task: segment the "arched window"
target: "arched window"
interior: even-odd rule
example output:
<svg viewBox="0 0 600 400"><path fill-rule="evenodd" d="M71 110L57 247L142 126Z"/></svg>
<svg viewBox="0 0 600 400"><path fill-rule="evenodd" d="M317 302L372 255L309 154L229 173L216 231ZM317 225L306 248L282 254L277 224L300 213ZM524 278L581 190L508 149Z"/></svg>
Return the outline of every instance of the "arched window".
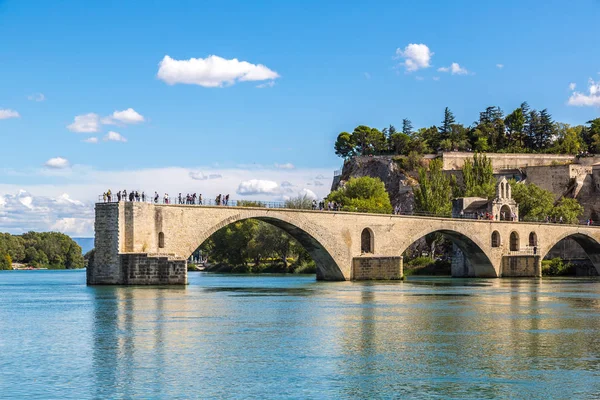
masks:
<svg viewBox="0 0 600 400"><path fill-rule="evenodd" d="M361 253L374 253L374 241L373 232L368 228L366 228L362 231L361 236Z"/></svg>
<svg viewBox="0 0 600 400"><path fill-rule="evenodd" d="M164 248L165 246L164 237L164 233L162 232L160 232L158 236L158 247L160 248Z"/></svg>
<svg viewBox="0 0 600 400"><path fill-rule="evenodd" d="M500 247L501 242L500 235L498 231L494 231L492 234L491 239L491 246L494 247Z"/></svg>
<svg viewBox="0 0 600 400"><path fill-rule="evenodd" d="M514 232L512 232L510 236L510 251L518 251L520 250L519 237L518 233Z"/></svg>
<svg viewBox="0 0 600 400"><path fill-rule="evenodd" d="M499 219L505 221L511 221L512 219L512 212L511 207L505 204L501 207L500 212Z"/></svg>
<svg viewBox="0 0 600 400"><path fill-rule="evenodd" d="M534 247L537 246L537 235L535 232L531 232L529 235L529 245L530 247Z"/></svg>

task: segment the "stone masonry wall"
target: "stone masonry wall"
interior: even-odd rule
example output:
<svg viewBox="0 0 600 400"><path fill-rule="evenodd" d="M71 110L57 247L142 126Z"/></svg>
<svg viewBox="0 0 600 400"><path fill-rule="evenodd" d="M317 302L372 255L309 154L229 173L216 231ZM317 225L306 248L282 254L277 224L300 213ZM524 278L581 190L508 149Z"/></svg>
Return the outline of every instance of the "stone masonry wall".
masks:
<svg viewBox="0 0 600 400"><path fill-rule="evenodd" d="M502 259L502 277L541 277L541 256L525 255L516 255L514 256L504 256Z"/></svg>
<svg viewBox="0 0 600 400"><path fill-rule="evenodd" d="M363 256L353 258L353 269L352 280L395 280L402 279L403 273L403 257L379 257Z"/></svg>
<svg viewBox="0 0 600 400"><path fill-rule="evenodd" d="M98 203L95 208L95 247L94 266L86 269L87 284L118 284L120 276L120 263L119 259L120 239L121 238L119 221L120 207L115 203Z"/></svg>
<svg viewBox="0 0 600 400"><path fill-rule="evenodd" d="M121 278L122 284L131 285L187 285L187 261L183 259L172 259L166 256L150 256L144 253L126 253L120 255L121 267Z"/></svg>

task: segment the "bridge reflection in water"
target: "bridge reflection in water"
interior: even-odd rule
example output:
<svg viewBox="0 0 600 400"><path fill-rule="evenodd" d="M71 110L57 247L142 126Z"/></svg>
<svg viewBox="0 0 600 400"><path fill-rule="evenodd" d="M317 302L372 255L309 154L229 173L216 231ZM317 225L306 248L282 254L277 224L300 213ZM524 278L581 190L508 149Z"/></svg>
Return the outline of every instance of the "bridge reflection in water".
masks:
<svg viewBox="0 0 600 400"><path fill-rule="evenodd" d="M186 289L95 288L93 339L94 347L94 382L97 398L130 397L250 397L361 398L405 396L433 396L467 398L494 397L568 398L575 392L585 398L598 392L596 371L600 350L600 342L591 339L600 333L600 319L588 317L600 313L600 287L598 281L564 280L468 280L432 279L410 280L401 285L381 283L319 283L300 277L223 276L195 273ZM564 384L565 375L569 377L569 385Z"/></svg>

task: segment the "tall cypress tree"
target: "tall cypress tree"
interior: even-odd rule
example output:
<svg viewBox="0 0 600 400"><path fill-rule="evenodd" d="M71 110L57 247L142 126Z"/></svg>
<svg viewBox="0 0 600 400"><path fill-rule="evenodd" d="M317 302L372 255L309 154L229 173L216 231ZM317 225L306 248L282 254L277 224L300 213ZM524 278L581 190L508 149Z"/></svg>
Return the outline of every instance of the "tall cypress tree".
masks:
<svg viewBox="0 0 600 400"><path fill-rule="evenodd" d="M412 124L410 120L405 118L402 122L402 133L406 134L404 135L412 136L413 132L413 128Z"/></svg>
<svg viewBox="0 0 600 400"><path fill-rule="evenodd" d="M452 124L456 123L455 122L455 118L453 114L448 107L446 107L444 113L444 118L442 122L442 124L439 129L441 140L449 139L451 132L452 128Z"/></svg>

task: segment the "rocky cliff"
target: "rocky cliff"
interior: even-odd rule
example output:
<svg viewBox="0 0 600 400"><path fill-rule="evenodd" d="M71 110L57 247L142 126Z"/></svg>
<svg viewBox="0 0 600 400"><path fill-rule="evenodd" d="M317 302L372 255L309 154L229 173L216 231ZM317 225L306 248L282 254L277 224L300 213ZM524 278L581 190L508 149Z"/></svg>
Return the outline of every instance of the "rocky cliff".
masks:
<svg viewBox="0 0 600 400"><path fill-rule="evenodd" d="M386 156L376 156L368 157L355 157L345 162L340 176L333 180L332 190L336 190L352 177L361 177L365 176L376 177L383 181L390 198L393 207L399 206L402 213L409 213L413 211L414 207L414 196L412 188L417 183L415 172L409 173L402 168L402 158Z"/></svg>

